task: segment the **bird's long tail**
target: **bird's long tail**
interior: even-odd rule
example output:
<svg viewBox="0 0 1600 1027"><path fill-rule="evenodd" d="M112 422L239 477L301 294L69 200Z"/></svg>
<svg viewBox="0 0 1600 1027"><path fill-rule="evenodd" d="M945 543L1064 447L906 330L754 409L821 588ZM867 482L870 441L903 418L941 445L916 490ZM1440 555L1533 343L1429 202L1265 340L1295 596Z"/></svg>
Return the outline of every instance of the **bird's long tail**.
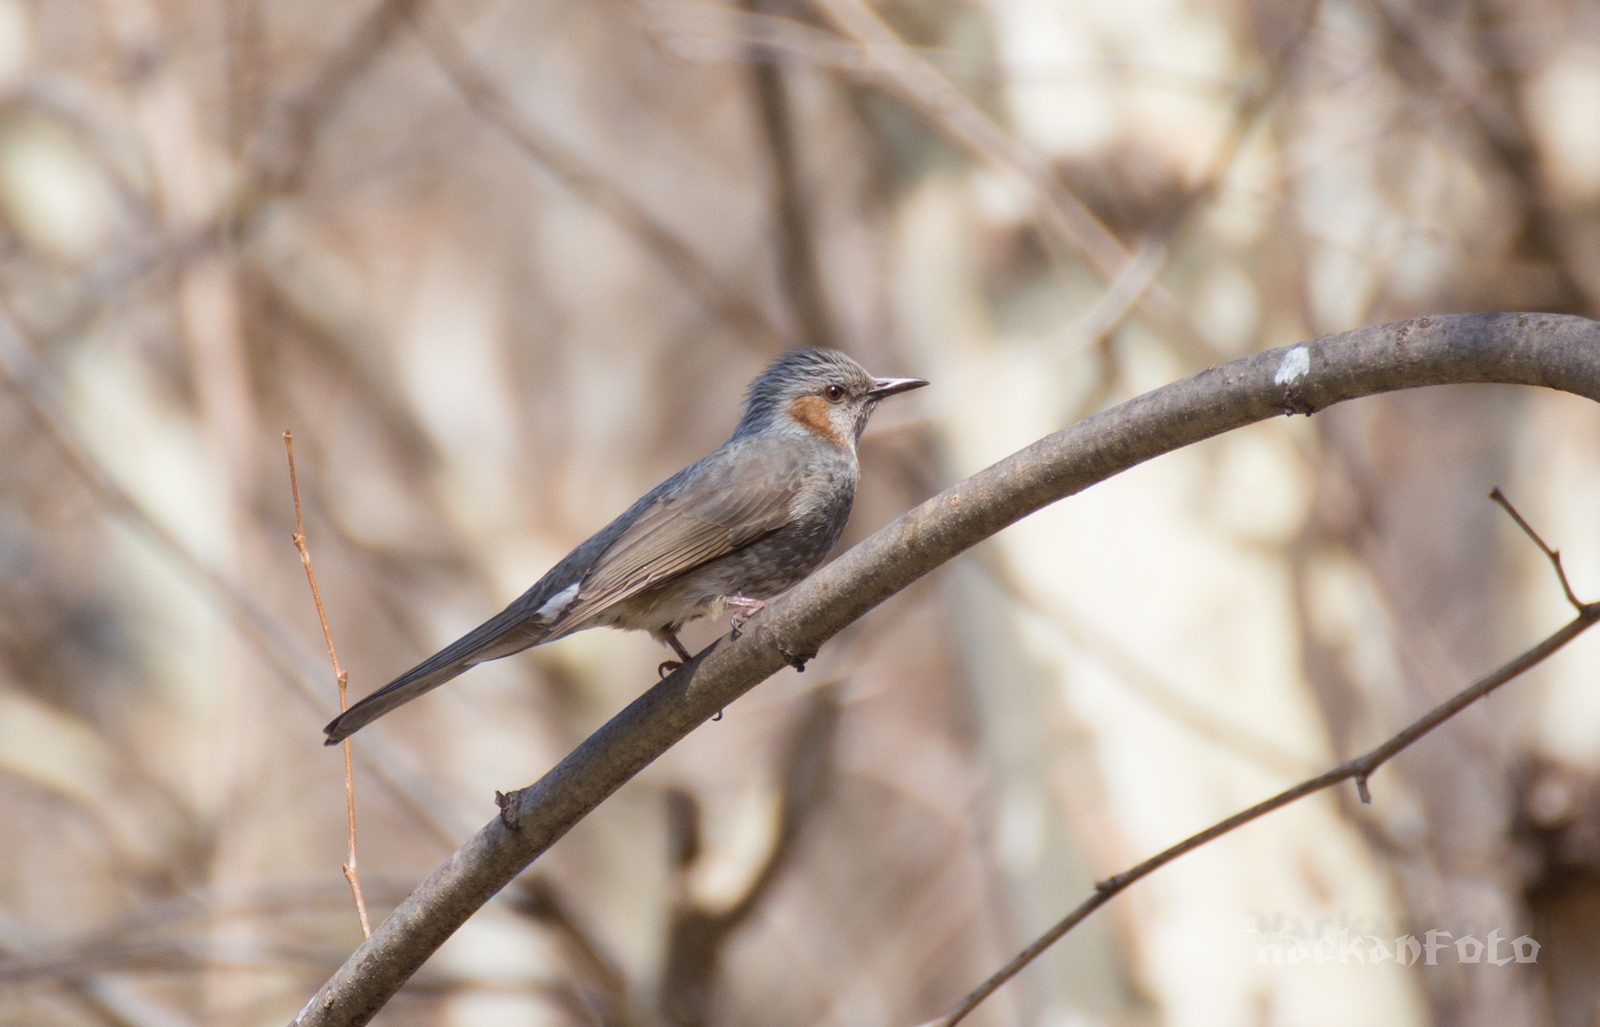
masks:
<svg viewBox="0 0 1600 1027"><path fill-rule="evenodd" d="M476 664L503 657L548 640L548 629L535 617L531 619L517 602L353 706L325 726L326 745L336 744L374 720L454 678Z"/></svg>

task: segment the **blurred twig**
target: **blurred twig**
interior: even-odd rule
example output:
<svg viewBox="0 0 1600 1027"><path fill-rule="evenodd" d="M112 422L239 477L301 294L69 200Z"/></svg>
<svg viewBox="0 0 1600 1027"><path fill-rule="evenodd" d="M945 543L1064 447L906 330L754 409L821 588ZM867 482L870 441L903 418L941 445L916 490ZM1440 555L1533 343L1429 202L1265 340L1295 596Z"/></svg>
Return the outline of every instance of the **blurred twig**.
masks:
<svg viewBox="0 0 1600 1027"><path fill-rule="evenodd" d="M189 1027L191 1021L174 1011L135 994L126 981L110 973L78 972L60 975L55 982L72 1005L87 1013L96 1021L114 1027ZM20 959L31 959L18 954L25 949L8 926L0 926L0 980L11 977L9 964ZM19 980L34 982L44 975L24 973Z"/></svg>
<svg viewBox="0 0 1600 1027"><path fill-rule="evenodd" d="M1336 520L1317 510L1312 515L1344 545L1370 576L1378 598L1391 621L1400 628L1394 634L1394 647L1404 669L1416 679L1426 703L1437 703L1452 692L1452 682L1466 675L1452 648L1440 636L1437 626L1419 611L1403 580L1398 577L1394 558L1383 546L1383 531L1375 508L1382 490L1375 478L1369 458L1364 460L1346 433L1333 434L1335 422L1324 424L1323 470L1337 470L1353 495L1355 509L1349 517ZM1469 717L1458 723L1458 733L1486 765L1503 765L1504 754L1485 733L1482 726Z"/></svg>
<svg viewBox="0 0 1600 1027"><path fill-rule="evenodd" d="M76 429L52 373L30 349L13 317L0 307L0 371L60 451L69 468L107 514L126 525L183 574L185 578L219 608L320 721L333 715L316 683L315 658L308 654L287 627L256 601L248 589L205 562L177 538L115 480ZM449 844L455 836L449 813L424 797L427 792L401 768L398 755L381 741L362 747L362 762L436 837Z"/></svg>
<svg viewBox="0 0 1600 1027"><path fill-rule="evenodd" d="M456 32L430 4L420 2L410 17L421 40L470 108L577 196L613 220L659 262L674 278L698 295L713 313L739 328L754 331L768 339L787 345L789 337L764 314L723 281L693 249L634 199L525 116L471 55Z"/></svg>
<svg viewBox="0 0 1600 1027"><path fill-rule="evenodd" d="M817 67L863 76L871 74L874 59L868 47L792 17L743 11L708 3L687 3L680 0L647 0L637 4L642 26L674 56L690 61L716 63L757 61ZM946 75L955 73L996 83L1052 84L1102 81L1108 77L1153 88L1211 97L1229 97L1242 87L1231 81L1180 68L1112 56L1036 63L989 58L958 47L907 44L908 48Z"/></svg>
<svg viewBox="0 0 1600 1027"><path fill-rule="evenodd" d="M309 164L319 124L355 81L383 53L408 15L424 0L377 0L319 63L306 83L281 102L268 125L269 136L261 142L253 169L268 192L293 192L302 185Z"/></svg>
<svg viewBox="0 0 1600 1027"><path fill-rule="evenodd" d="M805 346L835 348L834 332L826 294L819 271L802 182L793 116L782 66L771 62L750 61L750 72L772 172L772 206L778 231L777 258L780 280ZM747 10L757 10L764 0L741 0Z"/></svg>
<svg viewBox="0 0 1600 1027"><path fill-rule="evenodd" d="M952 1027L1091 913L1132 884L1183 855L1277 809L1346 780L1354 780L1361 803L1371 803L1367 780L1378 768L1463 709L1542 662L1600 620L1600 602L1582 603L1573 593L1556 551L1547 546L1496 487L1489 496L1502 506L1550 560L1566 597L1577 613L1573 620L1538 644L1451 697L1372 750L1213 825L1124 872L1096 884L1095 894L1036 940L948 1012L923 1027Z"/></svg>
<svg viewBox="0 0 1600 1027"><path fill-rule="evenodd" d="M723 908L709 909L695 903L691 894L675 910L668 930L660 999L661 1010L668 1022L686 1027L697 1027L710 1021L712 989L727 940L758 908L794 854L806 819L825 792L840 711L834 692L835 683L811 691L804 697L804 708L785 748L781 766L780 798L775 837L764 861L735 901ZM679 872L686 875L700 849L698 808L687 794L678 816L677 830L682 836Z"/></svg>
<svg viewBox="0 0 1600 1027"><path fill-rule="evenodd" d="M347 694L348 674L341 668L321 598L305 538L301 504L293 452L292 433L286 430L283 434L294 506L296 528L293 541L302 561L324 636L337 685L340 711L348 710ZM347 804L348 838L348 858L342 869L352 891L364 937L370 937L371 930L359 878L357 855L357 836L351 746L346 738L343 749Z"/></svg>
<svg viewBox="0 0 1600 1027"><path fill-rule="evenodd" d="M195 929L207 924L273 921L281 925L286 936L308 912L343 910L349 897L323 881L294 880L271 886L232 891L200 891L145 903L90 930L42 938L27 934L0 916L0 986L87 981L101 974L125 973L142 968L167 969L181 962L186 965L209 958L211 953L193 942ZM407 886L381 879L367 889L379 905L391 905L403 899ZM271 952L288 951L289 942Z"/></svg>
<svg viewBox="0 0 1600 1027"><path fill-rule="evenodd" d="M567 900L546 876L530 874L520 878L508 898L510 908L540 924L557 936L567 957L567 962L580 976L580 981L571 985L572 992L590 1018L603 1027L625 1027L630 1023L627 979L613 959L606 954L592 932L583 926L569 908Z"/></svg>
<svg viewBox="0 0 1600 1027"><path fill-rule="evenodd" d="M1157 278L1168 257L1167 249L1183 228L1217 196L1252 129L1277 100L1292 62L1312 30L1321 0L1308 0L1293 34L1273 57L1257 85L1238 94L1228 126L1205 173L1194 186L1185 189L1174 206L1141 241L1135 253L1087 311L1065 330L1067 346L1057 357L1062 360L1105 339L1138 306L1148 291L1159 287Z"/></svg>
<svg viewBox="0 0 1600 1027"><path fill-rule="evenodd" d="M872 76L908 101L946 135L989 164L1020 178L1034 195L1048 238L1057 238L1079 252L1104 280L1115 283L1137 259L1097 217L1058 181L1043 159L1003 130L934 67L902 41L892 28L862 0L815 0L821 9L872 58ZM1220 355L1190 322L1175 296L1153 281L1137 297L1138 306L1189 361L1200 368L1216 362Z"/></svg>
<svg viewBox="0 0 1600 1027"><path fill-rule="evenodd" d="M1042 616L1060 633L1093 660L1105 666L1119 683L1180 725L1197 735L1272 773L1291 779L1308 772L1307 761L1274 742L1191 700L1144 665L1117 642L1090 625L1085 619L1067 610L1064 603L1048 598L1023 583L1008 563L998 558L977 561L988 577L1015 601Z"/></svg>
<svg viewBox="0 0 1600 1027"><path fill-rule="evenodd" d="M1523 56L1506 52L1506 44L1496 38L1508 34L1503 28L1480 24L1471 30L1487 52L1480 57L1458 42L1457 33L1401 0L1371 0L1380 21L1392 39L1421 58L1420 63L1438 77L1440 87L1458 103L1493 158L1516 184L1523 222L1519 249L1549 260L1560 286L1559 304L1564 310L1591 310L1600 297L1592 285L1592 278L1583 274L1575 248L1567 242L1571 213L1552 201L1528 123L1526 98L1518 95L1518 74L1524 66Z"/></svg>

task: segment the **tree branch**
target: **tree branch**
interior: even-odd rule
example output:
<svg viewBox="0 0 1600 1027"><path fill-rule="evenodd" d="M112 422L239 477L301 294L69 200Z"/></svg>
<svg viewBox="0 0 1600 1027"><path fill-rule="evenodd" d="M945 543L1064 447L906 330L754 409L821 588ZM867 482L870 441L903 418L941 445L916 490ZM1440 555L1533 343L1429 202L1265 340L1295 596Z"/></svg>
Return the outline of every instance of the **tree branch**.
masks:
<svg viewBox="0 0 1600 1027"><path fill-rule="evenodd" d="M1558 631L1433 709L1376 748L1236 814L1176 844L1124 872L1095 884L1095 893L1026 948L939 1019L920 1027L954 1027L986 998L1088 916L1120 892L1161 867L1231 831L1291 803L1346 780L1354 779L1362 804L1371 802L1366 779L1387 761L1464 708L1545 660L1600 620L1600 602L1580 606L1578 614Z"/></svg>
<svg viewBox="0 0 1600 1027"><path fill-rule="evenodd" d="M825 641L897 591L1029 513L1163 453L1284 413L1312 413L1347 399L1426 385L1494 382L1548 387L1600 401L1600 323L1567 315L1483 314L1417 318L1260 353L1208 370L1113 407L1045 438L939 494L874 534L802 583L748 624L737 638L722 638L620 712L534 785L505 797L501 813L451 856L360 946L296 1017L296 1025L365 1024L457 928L592 809L695 727L782 667L809 659Z"/></svg>

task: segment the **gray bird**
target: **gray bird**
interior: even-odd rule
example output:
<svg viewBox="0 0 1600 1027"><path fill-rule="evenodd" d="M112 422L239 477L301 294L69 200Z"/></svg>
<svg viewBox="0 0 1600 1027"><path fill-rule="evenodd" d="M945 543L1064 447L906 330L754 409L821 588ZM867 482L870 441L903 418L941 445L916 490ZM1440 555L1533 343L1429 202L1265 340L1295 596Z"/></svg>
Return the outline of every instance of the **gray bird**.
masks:
<svg viewBox="0 0 1600 1027"><path fill-rule="evenodd" d="M326 727L326 744L335 744L370 722L482 662L498 659L597 625L648 631L685 662L691 657L676 635L685 621L721 609L734 611L733 628L816 569L839 539L849 515L858 478L857 443L879 400L928 384L916 378L874 378L846 354L831 350L805 349L784 354L750 385L742 418L728 441L719 449L658 485L601 531L577 547L502 612L350 708Z"/></svg>

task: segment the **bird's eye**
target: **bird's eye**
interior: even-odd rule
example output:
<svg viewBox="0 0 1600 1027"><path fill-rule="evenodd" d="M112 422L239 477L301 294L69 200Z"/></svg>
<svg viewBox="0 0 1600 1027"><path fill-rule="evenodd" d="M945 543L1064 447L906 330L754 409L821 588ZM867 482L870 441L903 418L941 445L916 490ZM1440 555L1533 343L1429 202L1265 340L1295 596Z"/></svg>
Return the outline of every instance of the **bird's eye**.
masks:
<svg viewBox="0 0 1600 1027"><path fill-rule="evenodd" d="M830 384L825 388L824 393L825 397L831 402L838 402L843 398L845 391L843 387L837 384Z"/></svg>

